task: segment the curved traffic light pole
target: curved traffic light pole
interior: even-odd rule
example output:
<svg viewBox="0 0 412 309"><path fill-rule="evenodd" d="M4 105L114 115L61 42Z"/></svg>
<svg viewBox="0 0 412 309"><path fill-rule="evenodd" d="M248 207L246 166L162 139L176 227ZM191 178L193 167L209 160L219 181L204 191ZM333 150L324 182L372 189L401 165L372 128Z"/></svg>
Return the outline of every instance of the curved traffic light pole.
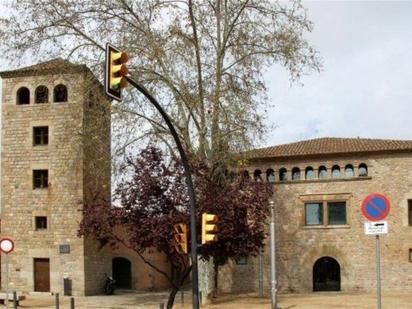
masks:
<svg viewBox="0 0 412 309"><path fill-rule="evenodd" d="M163 109L158 102L145 87L136 83L133 79L128 76L124 76L128 82L144 95L155 107L160 113L167 125L175 141L177 147L180 154L185 173L190 203L190 224L191 246L192 274L192 301L194 309L199 309L199 298L198 275L197 250L197 242L196 219L196 201L193 183L190 168L187 157L179 137L167 113Z"/></svg>

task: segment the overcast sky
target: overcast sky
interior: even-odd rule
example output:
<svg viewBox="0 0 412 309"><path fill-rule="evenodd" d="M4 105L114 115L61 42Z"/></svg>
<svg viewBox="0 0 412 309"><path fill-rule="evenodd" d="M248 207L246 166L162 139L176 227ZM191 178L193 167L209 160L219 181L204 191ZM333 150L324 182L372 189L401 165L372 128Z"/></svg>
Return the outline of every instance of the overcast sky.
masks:
<svg viewBox="0 0 412 309"><path fill-rule="evenodd" d="M276 107L270 111L269 119L278 127L268 135L265 145L270 145L310 138L327 136L346 137L361 137L407 139L412 139L411 123L412 109L412 1L397 2L393 1L383 2L372 1L358 2L346 2L304 1L309 17L314 23L314 31L307 37L319 51L323 59L323 71L303 78L304 86L290 85L287 74L278 67L272 68L267 74L271 99Z"/></svg>
<svg viewBox="0 0 412 309"><path fill-rule="evenodd" d="M412 1L395 2L359 1L334 2L318 1L305 1L304 5L308 10L309 18L314 22L314 31L306 37L314 44L323 59L323 71L303 77L301 81L304 85L290 84L288 73L276 65L267 72L269 94L275 107L269 111L268 120L277 127L268 134L263 146L325 136L412 139L411 123L412 111ZM0 69L7 69L1 60Z"/></svg>

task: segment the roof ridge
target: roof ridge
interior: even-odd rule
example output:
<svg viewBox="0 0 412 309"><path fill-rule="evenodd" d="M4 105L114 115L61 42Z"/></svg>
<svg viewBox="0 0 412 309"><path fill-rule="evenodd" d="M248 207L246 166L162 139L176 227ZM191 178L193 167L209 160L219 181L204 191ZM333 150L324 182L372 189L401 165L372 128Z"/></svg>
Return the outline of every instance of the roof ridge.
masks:
<svg viewBox="0 0 412 309"><path fill-rule="evenodd" d="M325 154L336 154L360 152L375 152L390 151L394 152L398 151L412 151L412 140L365 138L355 137L357 138L345 137L321 137L317 138L309 139L289 143L254 149L243 153L248 158L280 157L305 156Z"/></svg>
<svg viewBox="0 0 412 309"><path fill-rule="evenodd" d="M28 76L40 74L55 74L61 72L73 72L84 71L88 70L87 66L83 64L77 64L69 61L69 60L61 58L62 57L58 57L46 61L23 67L17 69L0 72L0 77L4 78L5 77L11 77Z"/></svg>
<svg viewBox="0 0 412 309"><path fill-rule="evenodd" d="M258 148L257 149L271 148L272 147L289 145L293 144L311 142L313 141L328 140L355 141L383 141L404 142L412 142L412 139L395 139L381 138L359 137L335 137L327 136L325 137L319 137L301 140L289 142L281 144L277 144L275 145Z"/></svg>

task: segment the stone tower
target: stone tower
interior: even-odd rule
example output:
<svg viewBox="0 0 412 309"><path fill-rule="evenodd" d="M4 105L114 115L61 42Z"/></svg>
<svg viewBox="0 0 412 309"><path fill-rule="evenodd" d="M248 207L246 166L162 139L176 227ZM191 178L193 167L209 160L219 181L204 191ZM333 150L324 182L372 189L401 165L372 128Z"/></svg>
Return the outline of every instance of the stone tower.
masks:
<svg viewBox="0 0 412 309"><path fill-rule="evenodd" d="M82 205L97 191L110 198L110 102L105 98L101 85L85 65L76 65L61 59L56 59L51 61L15 70L0 73L3 84L2 104L1 157L1 235L13 238L15 242L15 251L9 255L9 275L10 289L19 291L64 292L79 295L98 293L103 286L104 273L110 273L110 258L105 254L97 250L97 245L91 240L78 237L79 224L82 219ZM1 260L2 282L5 276L4 258Z"/></svg>

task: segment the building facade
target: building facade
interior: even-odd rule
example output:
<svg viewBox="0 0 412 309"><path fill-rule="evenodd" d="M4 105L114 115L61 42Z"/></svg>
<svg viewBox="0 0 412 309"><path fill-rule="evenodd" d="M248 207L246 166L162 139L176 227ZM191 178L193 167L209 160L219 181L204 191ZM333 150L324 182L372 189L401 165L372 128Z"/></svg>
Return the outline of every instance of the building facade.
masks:
<svg viewBox="0 0 412 309"><path fill-rule="evenodd" d="M97 192L110 199L111 191L111 138L110 133L111 123L110 102L105 96L100 84L86 66L73 64L64 60L57 59L21 69L0 73L2 79L1 200L1 236L10 236L15 242L15 251L8 256L10 288L18 291L55 292L77 295L97 294L103 291L106 274L113 274L120 288L157 289L167 285L165 280L143 263L139 257L128 249L121 247L115 251L109 248L101 250L98 243L90 239L78 236L79 224L82 220L82 207ZM149 258L167 270L167 264L157 255ZM1 259L2 283L5 278L5 260Z"/></svg>
<svg viewBox="0 0 412 309"><path fill-rule="evenodd" d="M370 193L377 192L385 194L390 200L391 210L388 216L389 234L381 236L381 257L382 287L383 291L403 291L412 289L412 141L407 141L349 138L322 138L255 150L245 154L246 167L238 171L254 181L269 181L274 189L273 199L275 206L277 287L280 292L345 291L376 291L375 236L365 235L364 224L366 220L361 211L362 200ZM233 261L221 273L220 279L221 289L227 292L236 292L257 291L259 286L259 258L250 258ZM269 245L267 242L262 255L262 267L264 290L269 291L270 280Z"/></svg>
<svg viewBox="0 0 412 309"><path fill-rule="evenodd" d="M101 85L86 67L58 59L13 71L2 72L1 187L1 236L14 238L16 250L8 256L10 288L18 291L55 292L82 295L102 293L106 274L113 274L120 288L156 290L167 287L168 283L161 275L148 266L133 252L124 247L100 249L98 243L90 239L78 236L79 224L82 220L82 207L98 191L109 198L111 193L110 112L110 101L105 97ZM322 138L255 150L245 153L245 166L237 172L254 181L268 182L274 189L273 200L275 204L277 281L279 292L342 291L372 291L376 288L375 256L375 238L364 233L363 224L366 220L361 213L360 206L364 197L373 192L384 193L390 200L392 208L388 216L389 233L381 237L382 290L412 290L412 200L412 141L366 139ZM245 292L258 291L260 272L263 276L264 290L268 291L270 279L269 248L267 243L260 257L247 257L233 261L219 271L219 288L225 292ZM166 272L170 270L165 258L157 253L146 257ZM5 259L1 260L2 284L5 277Z"/></svg>

